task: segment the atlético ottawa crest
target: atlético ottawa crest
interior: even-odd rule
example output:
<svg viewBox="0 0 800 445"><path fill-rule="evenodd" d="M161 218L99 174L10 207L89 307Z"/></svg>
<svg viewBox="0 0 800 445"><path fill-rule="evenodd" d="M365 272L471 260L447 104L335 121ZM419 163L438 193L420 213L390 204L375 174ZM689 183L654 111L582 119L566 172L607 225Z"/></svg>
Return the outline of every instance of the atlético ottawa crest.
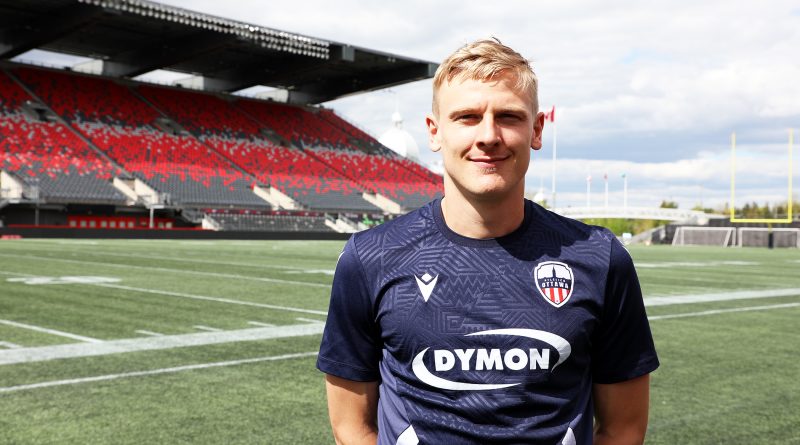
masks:
<svg viewBox="0 0 800 445"><path fill-rule="evenodd" d="M534 271L535 284L541 295L551 304L556 307L561 307L569 300L572 294L574 285L574 276L570 267L565 263L554 261L546 261L538 264Z"/></svg>

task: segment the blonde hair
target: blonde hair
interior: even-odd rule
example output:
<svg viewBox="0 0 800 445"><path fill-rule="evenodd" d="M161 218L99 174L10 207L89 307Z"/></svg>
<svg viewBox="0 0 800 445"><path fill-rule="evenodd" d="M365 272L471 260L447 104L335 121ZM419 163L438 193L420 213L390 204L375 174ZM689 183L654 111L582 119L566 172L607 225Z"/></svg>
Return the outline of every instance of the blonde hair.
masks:
<svg viewBox="0 0 800 445"><path fill-rule="evenodd" d="M538 81L528 61L518 53L495 38L491 39L482 39L465 45L454 52L438 67L433 80L433 112L438 115L437 94L439 89L445 81L449 82L458 77L474 80L489 81L509 72L516 77L516 88L520 91L530 93L534 114L538 113Z"/></svg>

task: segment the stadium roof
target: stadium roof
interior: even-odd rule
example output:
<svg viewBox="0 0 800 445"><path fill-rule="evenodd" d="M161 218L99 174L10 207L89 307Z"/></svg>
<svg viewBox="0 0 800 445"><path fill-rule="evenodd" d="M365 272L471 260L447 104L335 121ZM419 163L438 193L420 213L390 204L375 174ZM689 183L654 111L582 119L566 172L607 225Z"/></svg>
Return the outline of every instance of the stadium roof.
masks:
<svg viewBox="0 0 800 445"><path fill-rule="evenodd" d="M131 78L158 69L167 69L203 77L204 90L231 92L258 85L288 90L288 102L306 104L320 103L351 94L383 88L432 77L437 64L359 47L227 19L143 0L0 0L0 59L10 59L34 48L102 60L102 75Z"/></svg>

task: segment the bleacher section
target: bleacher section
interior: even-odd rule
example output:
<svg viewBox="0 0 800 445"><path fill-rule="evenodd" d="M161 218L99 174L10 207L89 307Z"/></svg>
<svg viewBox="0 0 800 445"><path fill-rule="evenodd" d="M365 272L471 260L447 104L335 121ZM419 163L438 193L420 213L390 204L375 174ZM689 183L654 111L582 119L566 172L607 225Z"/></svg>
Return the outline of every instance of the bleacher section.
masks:
<svg viewBox="0 0 800 445"><path fill-rule="evenodd" d="M255 177L260 184L268 184L308 208L336 211L348 210L375 212L377 208L362 198L362 187L298 149L279 146L263 137L262 129L268 128L230 102L208 94L145 86L140 89L145 97L172 116L184 127L244 171ZM281 107L281 109L296 109L293 107Z"/></svg>
<svg viewBox="0 0 800 445"><path fill-rule="evenodd" d="M405 167L394 159L389 157L370 155L354 150L339 150L318 149L311 151L315 156L322 159L330 165L337 165L345 175L355 178L370 189L398 203L404 208L410 209L420 207L435 197L440 190L441 186L425 180Z"/></svg>
<svg viewBox="0 0 800 445"><path fill-rule="evenodd" d="M215 213L207 215L223 230L252 231L308 232L333 232L333 230L325 224L326 217L322 216L273 215L249 214Z"/></svg>
<svg viewBox="0 0 800 445"><path fill-rule="evenodd" d="M25 115L22 110L23 104L33 98L4 73L0 70L0 168L13 174L28 186L27 197L46 202L102 203L124 204L127 199L112 186L111 181L120 170L96 152L61 122L42 122Z"/></svg>
<svg viewBox="0 0 800 445"><path fill-rule="evenodd" d="M398 212L416 208L441 194L441 178L420 165L400 157L331 111L105 78L97 76L17 65L0 72L0 167L50 202L123 204L137 200L136 205L164 204L181 209L238 209L268 210L271 202L284 208L352 214ZM281 226L277 219L257 225ZM123 195L112 184L117 177L116 185L127 195Z"/></svg>
<svg viewBox="0 0 800 445"><path fill-rule="evenodd" d="M276 146L262 141L258 142L215 140L215 146L248 172L255 172L260 183L275 187L288 196L309 208L340 211L349 210L369 212L377 212L377 208L362 198L361 186L343 176L326 165L311 157L302 150Z"/></svg>
<svg viewBox="0 0 800 445"><path fill-rule="evenodd" d="M51 104L54 110L126 170L162 194L170 197L169 203L185 206L225 206L268 208L269 204L252 192L253 179L237 169L213 150L189 135L172 135L155 127L156 120L165 116L141 100L127 87L106 79L29 69L19 69L19 75L42 99Z"/></svg>

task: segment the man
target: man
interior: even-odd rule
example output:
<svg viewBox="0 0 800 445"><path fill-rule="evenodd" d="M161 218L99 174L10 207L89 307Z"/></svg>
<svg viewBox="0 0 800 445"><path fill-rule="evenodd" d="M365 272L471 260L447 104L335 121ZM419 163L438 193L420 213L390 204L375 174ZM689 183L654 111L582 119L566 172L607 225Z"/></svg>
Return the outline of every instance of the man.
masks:
<svg viewBox="0 0 800 445"><path fill-rule="evenodd" d="M433 112L427 119L431 149L442 154L444 169L444 198L386 224L353 236L346 245L337 265L328 317L317 366L326 374L327 402L337 444L641 444L648 423L649 375L658 365L635 271L628 253L609 231L560 217L524 199L524 179L532 150L540 149L544 115L538 112L537 81L527 61L514 51L494 40L481 40L461 48L442 63L434 77Z"/></svg>

